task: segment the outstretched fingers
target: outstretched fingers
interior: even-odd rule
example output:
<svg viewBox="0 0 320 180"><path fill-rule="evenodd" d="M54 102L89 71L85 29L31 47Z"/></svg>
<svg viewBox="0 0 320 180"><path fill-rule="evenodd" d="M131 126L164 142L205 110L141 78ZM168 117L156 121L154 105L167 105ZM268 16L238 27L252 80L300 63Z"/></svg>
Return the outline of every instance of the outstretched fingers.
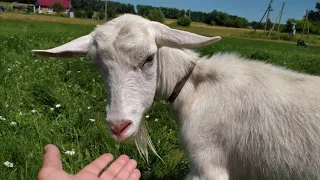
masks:
<svg viewBox="0 0 320 180"><path fill-rule="evenodd" d="M89 173L97 176L95 177L99 177L98 176L103 169L113 160L113 156L110 154L104 154L102 155L91 163L81 170L77 175L81 176Z"/></svg>
<svg viewBox="0 0 320 180"><path fill-rule="evenodd" d="M112 164L110 166L106 171L102 173L99 179L104 180L112 179L117 180L134 180L139 179L140 175L140 171L138 174L135 169L137 165L136 161L131 159L127 156L126 155L122 155Z"/></svg>
<svg viewBox="0 0 320 180"><path fill-rule="evenodd" d="M127 180L139 180L141 175L140 171L138 169L134 169L131 173L129 177L128 176Z"/></svg>
<svg viewBox="0 0 320 180"><path fill-rule="evenodd" d="M130 159L123 167L118 174L115 179L116 180L125 180L129 179L129 177L133 172L135 169L137 165L136 161L132 159ZM133 176L136 174L131 175Z"/></svg>

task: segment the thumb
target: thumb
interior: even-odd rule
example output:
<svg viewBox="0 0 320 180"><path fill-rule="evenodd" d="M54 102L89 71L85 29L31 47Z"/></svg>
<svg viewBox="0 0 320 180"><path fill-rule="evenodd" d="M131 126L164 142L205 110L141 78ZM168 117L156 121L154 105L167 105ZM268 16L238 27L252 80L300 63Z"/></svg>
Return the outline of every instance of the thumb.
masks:
<svg viewBox="0 0 320 180"><path fill-rule="evenodd" d="M62 163L60 157L60 152L58 148L55 145L49 144L45 146L45 152L43 160L43 167L41 168L51 168L60 170L64 169L62 167Z"/></svg>

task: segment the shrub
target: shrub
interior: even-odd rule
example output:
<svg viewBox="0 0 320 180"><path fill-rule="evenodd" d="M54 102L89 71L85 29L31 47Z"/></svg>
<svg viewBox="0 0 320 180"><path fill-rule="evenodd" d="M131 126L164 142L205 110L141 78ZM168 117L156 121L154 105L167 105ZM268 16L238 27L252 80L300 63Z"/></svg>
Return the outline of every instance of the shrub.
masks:
<svg viewBox="0 0 320 180"><path fill-rule="evenodd" d="M68 17L69 15L70 14L66 14L63 13L58 15L60 17Z"/></svg>
<svg viewBox="0 0 320 180"><path fill-rule="evenodd" d="M86 18L86 14L87 15L85 10L81 10L81 18Z"/></svg>
<svg viewBox="0 0 320 180"><path fill-rule="evenodd" d="M30 13L28 9L26 8L24 9L22 9L21 12L27 14L29 14Z"/></svg>
<svg viewBox="0 0 320 180"><path fill-rule="evenodd" d="M86 11L85 11L81 9L76 9L74 13L75 17L78 18L86 18L87 16L87 15Z"/></svg>
<svg viewBox="0 0 320 180"><path fill-rule="evenodd" d="M91 9L88 9L86 13L87 18L93 19L92 18L92 17L94 13L95 12Z"/></svg>
<svg viewBox="0 0 320 180"><path fill-rule="evenodd" d="M52 5L52 9L60 15L60 14L64 9L63 5L61 3L57 2L56 2Z"/></svg>
<svg viewBox="0 0 320 180"><path fill-rule="evenodd" d="M77 18L81 18L82 13L81 10L82 9L76 9L74 13L75 17Z"/></svg>
<svg viewBox="0 0 320 180"><path fill-rule="evenodd" d="M157 9L153 9L149 11L148 15L148 19L152 21L156 21L162 23L164 22L165 18L163 12L159 9L155 8Z"/></svg>
<svg viewBox="0 0 320 180"><path fill-rule="evenodd" d="M293 36L292 36L288 34L281 34L280 37L281 40L288 41L292 41L293 40Z"/></svg>
<svg viewBox="0 0 320 180"><path fill-rule="evenodd" d="M192 22L190 18L188 16L184 16L177 19L177 24L181 26L190 26L191 22Z"/></svg>
<svg viewBox="0 0 320 180"><path fill-rule="evenodd" d="M102 9L99 13L99 19L104 19L105 17L105 13Z"/></svg>
<svg viewBox="0 0 320 180"><path fill-rule="evenodd" d="M114 9L110 9L110 11L109 9L107 13L108 17L106 18L111 19L118 17L117 16L116 11Z"/></svg>
<svg viewBox="0 0 320 180"><path fill-rule="evenodd" d="M99 12L95 11L93 11L93 13L92 18L95 19L99 19Z"/></svg>

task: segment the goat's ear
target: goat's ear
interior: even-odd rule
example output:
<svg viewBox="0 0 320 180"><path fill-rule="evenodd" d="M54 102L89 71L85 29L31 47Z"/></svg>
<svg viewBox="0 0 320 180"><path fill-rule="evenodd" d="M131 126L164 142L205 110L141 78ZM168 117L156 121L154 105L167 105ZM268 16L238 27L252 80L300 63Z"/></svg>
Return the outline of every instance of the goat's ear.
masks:
<svg viewBox="0 0 320 180"><path fill-rule="evenodd" d="M88 49L92 36L91 34L87 35L86 35L73 40L67 43L57 47L51 49L43 50L35 50L31 51L39 55L50 57L58 57L67 58L77 56L86 56L88 51Z"/></svg>
<svg viewBox="0 0 320 180"><path fill-rule="evenodd" d="M167 26L157 22L152 22L154 27L156 42L158 46L166 46L178 48L189 48L189 49L203 46L211 44L217 42L221 40L221 36L209 37L203 36L188 32L174 29L170 28Z"/></svg>

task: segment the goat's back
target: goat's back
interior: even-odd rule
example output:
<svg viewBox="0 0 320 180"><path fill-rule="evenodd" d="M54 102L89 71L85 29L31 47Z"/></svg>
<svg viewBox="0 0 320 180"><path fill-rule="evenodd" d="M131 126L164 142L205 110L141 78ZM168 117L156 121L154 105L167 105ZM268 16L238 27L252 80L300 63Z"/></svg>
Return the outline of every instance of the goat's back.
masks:
<svg viewBox="0 0 320 180"><path fill-rule="evenodd" d="M201 109L202 114L197 127L202 130L198 137L206 136L209 131L212 135L212 142L223 147L228 156L228 168L232 179L320 179L320 77L297 73L292 71L259 62L244 60L232 55L218 55L210 61L199 62L198 75L193 78L195 82L202 78L210 78L200 83L195 83L195 92L197 99L193 101L194 108Z"/></svg>

